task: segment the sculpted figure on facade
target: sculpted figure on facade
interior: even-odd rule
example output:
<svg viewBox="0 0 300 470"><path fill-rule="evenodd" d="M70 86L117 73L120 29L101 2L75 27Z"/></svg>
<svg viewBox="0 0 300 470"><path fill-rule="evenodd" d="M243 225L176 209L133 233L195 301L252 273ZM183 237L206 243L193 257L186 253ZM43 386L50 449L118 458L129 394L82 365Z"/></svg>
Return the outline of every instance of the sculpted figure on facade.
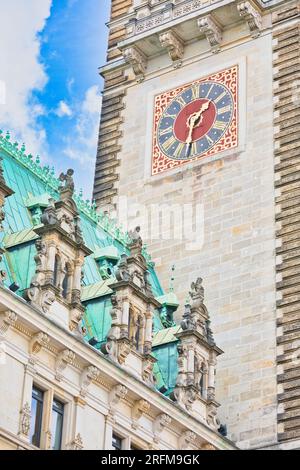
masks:
<svg viewBox="0 0 300 470"><path fill-rule="evenodd" d="M128 258L126 254L122 254L121 257L121 259L118 265L118 267L116 273L116 279L119 281L125 281L127 282L131 280L131 276L129 272L129 266L128 268L127 258Z"/></svg>
<svg viewBox="0 0 300 470"><path fill-rule="evenodd" d="M57 216L55 206L55 200L51 198L49 201L49 204L45 209L41 217L41 222L45 225L55 225L57 222Z"/></svg>
<svg viewBox="0 0 300 470"><path fill-rule="evenodd" d="M74 174L74 170L72 169L68 169L66 173L61 173L59 177L59 179L61 182L62 183L59 189L60 191L61 192L66 190L70 191L71 196L73 195L75 187L74 182L73 176Z"/></svg>

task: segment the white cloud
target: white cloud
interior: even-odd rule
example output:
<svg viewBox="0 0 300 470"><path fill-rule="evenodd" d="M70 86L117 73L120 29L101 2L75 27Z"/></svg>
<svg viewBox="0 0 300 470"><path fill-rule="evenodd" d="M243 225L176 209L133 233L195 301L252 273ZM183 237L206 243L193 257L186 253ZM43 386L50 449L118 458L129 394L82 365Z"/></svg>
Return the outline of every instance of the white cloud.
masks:
<svg viewBox="0 0 300 470"><path fill-rule="evenodd" d="M0 126L3 130L10 129L14 137L30 144L29 150L33 153L45 153L46 135L44 129L39 129L36 123L37 117L44 113L43 107L38 103L31 102L31 94L33 90L41 90L47 82L47 77L43 65L39 62L40 44L40 39L37 34L42 31L49 16L52 0L0 0L1 21L0 36L0 55L1 59L0 80L5 83L5 103L0 105Z"/></svg>
<svg viewBox="0 0 300 470"><path fill-rule="evenodd" d="M64 116L70 117L73 115L72 111L68 104L64 101L60 101L55 113L58 117L66 117Z"/></svg>
<svg viewBox="0 0 300 470"><path fill-rule="evenodd" d="M98 86L93 86L87 90L84 101L81 103L75 127L75 136L71 136L66 139L66 147L64 151L64 154L71 159L79 162L82 166L88 163L94 163L96 155L96 151L98 131L100 115L101 101L101 97Z"/></svg>

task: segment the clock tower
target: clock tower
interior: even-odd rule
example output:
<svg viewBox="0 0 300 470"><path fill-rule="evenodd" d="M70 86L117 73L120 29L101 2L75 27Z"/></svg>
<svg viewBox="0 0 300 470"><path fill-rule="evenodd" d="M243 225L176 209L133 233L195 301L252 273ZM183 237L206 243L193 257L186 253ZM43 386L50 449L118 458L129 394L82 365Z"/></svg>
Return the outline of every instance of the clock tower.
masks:
<svg viewBox="0 0 300 470"><path fill-rule="evenodd" d="M300 128L300 0L112 0L107 62L100 71L105 80L94 186L94 197L100 210L117 211L120 221L132 227L140 225L161 278L168 290L171 265L175 264L174 286L182 306L190 282L201 274L207 294L207 302L217 342L224 352L218 364L217 399L221 404L220 412L221 422L227 424L229 436L241 448L293 449L300 448L300 212L299 132Z"/></svg>

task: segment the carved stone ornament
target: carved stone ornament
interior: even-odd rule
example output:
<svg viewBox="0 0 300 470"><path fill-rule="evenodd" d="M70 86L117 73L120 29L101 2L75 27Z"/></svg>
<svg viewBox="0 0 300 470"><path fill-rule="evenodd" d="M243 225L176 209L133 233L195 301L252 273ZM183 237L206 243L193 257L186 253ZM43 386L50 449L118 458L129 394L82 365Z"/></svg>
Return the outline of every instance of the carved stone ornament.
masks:
<svg viewBox="0 0 300 470"><path fill-rule="evenodd" d="M4 281L6 280L7 276L6 272L4 270L0 270L0 286L3 285ZM3 252L0 248L0 263L2 260L2 256Z"/></svg>
<svg viewBox="0 0 300 470"><path fill-rule="evenodd" d="M100 374L100 370L97 367L93 366L87 366L83 371L81 375L81 385L80 394L83 398L87 395L88 389L90 385L93 381L97 380Z"/></svg>
<svg viewBox="0 0 300 470"><path fill-rule="evenodd" d="M137 245L141 247L143 246L143 241L140 233L141 231L141 230L140 226L138 226L133 230L129 231L129 233L130 241L129 246Z"/></svg>
<svg viewBox="0 0 300 470"><path fill-rule="evenodd" d="M136 427L138 424L138 422L144 414L148 412L150 408L150 403L143 399L142 399L135 402L133 407L132 409L132 413L133 427Z"/></svg>
<svg viewBox="0 0 300 470"><path fill-rule="evenodd" d="M195 441L197 436L196 435L193 431L188 431L190 430L186 431L180 436L179 441L179 450L190 450Z"/></svg>
<svg viewBox="0 0 300 470"><path fill-rule="evenodd" d="M30 406L28 402L26 402L20 412L20 425L19 434L23 434L22 435L28 438L30 429L31 411Z"/></svg>
<svg viewBox="0 0 300 470"><path fill-rule="evenodd" d="M77 434L70 444L69 444L68 448L71 450L82 450L83 448L83 440L80 434L81 433L77 433Z"/></svg>
<svg viewBox="0 0 300 470"><path fill-rule="evenodd" d="M243 18L247 21L249 27L250 33L253 38L256 38L260 36L262 28L262 17L258 9L252 2L248 1L243 1L238 4L237 7L239 14Z"/></svg>
<svg viewBox="0 0 300 470"><path fill-rule="evenodd" d="M216 449L213 445L209 443L206 443L201 446L201 450L212 451L216 450Z"/></svg>
<svg viewBox="0 0 300 470"><path fill-rule="evenodd" d="M159 437L163 431L166 427L170 426L172 420L170 416L164 413L163 413L159 415L158 415L154 421L153 424L153 431L155 438L156 442L159 438Z"/></svg>
<svg viewBox="0 0 300 470"><path fill-rule="evenodd" d="M130 353L131 349L129 340L126 338L122 339L121 338L118 342L118 353L117 358L119 363L122 365L125 363L126 359Z"/></svg>
<svg viewBox="0 0 300 470"><path fill-rule="evenodd" d="M128 392L128 389L124 385L118 384L111 390L109 394L109 398L110 412L114 413L116 407L121 400L125 398Z"/></svg>
<svg viewBox="0 0 300 470"><path fill-rule="evenodd" d="M125 62L131 65L136 78L138 82L139 82L143 81L147 66L147 60L145 56L137 47L134 46L126 48L123 52L123 55Z"/></svg>
<svg viewBox="0 0 300 470"><path fill-rule="evenodd" d="M154 383L153 367L154 365L155 360L153 360L153 357L149 355L150 356L143 360L142 373L142 380L149 385L153 385Z"/></svg>
<svg viewBox="0 0 300 470"><path fill-rule="evenodd" d="M162 47L167 49L174 66L176 68L180 67L182 63L182 59L184 54L184 45L182 40L171 30L163 32L159 36L159 40Z"/></svg>
<svg viewBox="0 0 300 470"><path fill-rule="evenodd" d="M14 324L16 323L17 319L17 314L14 312L10 310L8 310L0 314L0 336L4 336L10 327L15 325Z"/></svg>
<svg viewBox="0 0 300 470"><path fill-rule="evenodd" d="M67 174L62 173L60 174L59 179L61 182L62 183L60 187L59 188L60 193L61 193L66 190L70 192L70 196L72 196L74 193L74 189L75 189L73 176L74 174L74 170L72 169L68 169L66 173Z"/></svg>
<svg viewBox="0 0 300 470"><path fill-rule="evenodd" d="M45 225L55 225L57 222L58 221L55 207L54 202L55 204L55 200L51 198L49 201L49 204L45 209L42 216L41 217L41 222Z"/></svg>
<svg viewBox="0 0 300 470"><path fill-rule="evenodd" d="M44 332L40 332L36 334L32 337L32 338L29 345L29 351L31 355L35 355L39 353L41 351L42 347L47 347L50 341L50 337L45 333Z"/></svg>
<svg viewBox="0 0 300 470"><path fill-rule="evenodd" d="M56 372L55 376L56 380L61 381L63 378L63 373L66 368L68 364L72 364L74 362L75 358L75 354L72 350L66 349L59 353L59 354L56 360L55 372Z"/></svg>
<svg viewBox="0 0 300 470"><path fill-rule="evenodd" d="M220 427L220 422L217 416L217 406L214 402L210 402L212 403L208 406L207 418L207 422L208 426L215 430L218 430Z"/></svg>
<svg viewBox="0 0 300 470"><path fill-rule="evenodd" d="M128 265L127 260L128 258L126 254L122 254L121 257L116 273L116 277L117 281L122 281L129 282L131 279L131 274L130 274Z"/></svg>
<svg viewBox="0 0 300 470"><path fill-rule="evenodd" d="M197 20L199 29L201 33L205 34L208 42L213 53L217 53L220 51L220 47L222 39L222 31L220 27L211 15L208 15Z"/></svg>

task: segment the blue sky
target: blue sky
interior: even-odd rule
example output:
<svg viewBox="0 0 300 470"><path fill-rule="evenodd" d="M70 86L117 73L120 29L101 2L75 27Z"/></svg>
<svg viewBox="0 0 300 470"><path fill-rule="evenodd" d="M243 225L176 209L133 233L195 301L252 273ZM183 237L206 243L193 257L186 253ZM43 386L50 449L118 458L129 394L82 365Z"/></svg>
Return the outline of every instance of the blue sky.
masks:
<svg viewBox="0 0 300 470"><path fill-rule="evenodd" d="M42 161L46 164L54 165L57 173L70 167L74 167L77 187L82 187L87 198L91 195L97 143L97 130L101 105L102 80L98 74L98 67L105 62L107 42L107 29L105 25L109 18L110 0L9 0L0 0L0 5L6 23L13 25L19 23L17 38L8 29L2 33L7 52L3 51L4 55L4 67L0 72L0 80L6 83L6 102L0 106L0 128L5 129L9 128L13 136L18 140L25 141L27 150L41 155Z"/></svg>

